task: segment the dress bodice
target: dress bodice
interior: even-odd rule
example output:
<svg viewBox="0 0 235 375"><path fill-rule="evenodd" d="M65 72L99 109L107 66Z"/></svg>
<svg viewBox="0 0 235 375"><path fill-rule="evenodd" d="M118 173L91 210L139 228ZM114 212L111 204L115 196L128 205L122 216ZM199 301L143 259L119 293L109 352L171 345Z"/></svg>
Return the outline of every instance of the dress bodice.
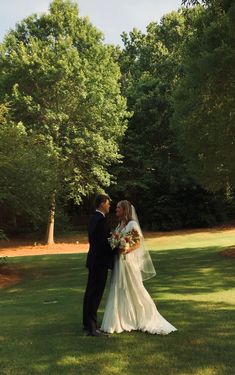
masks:
<svg viewBox="0 0 235 375"><path fill-rule="evenodd" d="M126 233L134 229L134 230L138 231L141 237L141 232L139 227L136 221L132 220L130 220L126 226L122 228L121 229L119 224L118 227L115 229L120 233Z"/></svg>

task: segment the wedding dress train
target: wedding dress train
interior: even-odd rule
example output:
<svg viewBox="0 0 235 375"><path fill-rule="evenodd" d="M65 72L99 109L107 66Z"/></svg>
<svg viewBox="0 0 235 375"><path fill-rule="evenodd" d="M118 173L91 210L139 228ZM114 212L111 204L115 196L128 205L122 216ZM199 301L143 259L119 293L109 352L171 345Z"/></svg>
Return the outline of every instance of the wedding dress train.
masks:
<svg viewBox="0 0 235 375"><path fill-rule="evenodd" d="M138 249L124 255L116 255L113 272L111 278L110 288L101 327L102 331L110 333L119 333L124 331L139 330L153 334L165 335L177 330L174 326L169 323L158 311L154 302L144 286L138 262ZM136 230L136 225L133 225L133 221L130 221L124 230L128 233L134 226Z"/></svg>

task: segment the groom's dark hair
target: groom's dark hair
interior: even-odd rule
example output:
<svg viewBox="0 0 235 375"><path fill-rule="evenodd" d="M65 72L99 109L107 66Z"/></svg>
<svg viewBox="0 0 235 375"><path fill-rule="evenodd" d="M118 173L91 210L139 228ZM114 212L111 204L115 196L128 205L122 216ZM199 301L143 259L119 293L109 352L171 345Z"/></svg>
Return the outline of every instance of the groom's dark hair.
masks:
<svg viewBox="0 0 235 375"><path fill-rule="evenodd" d="M107 200L111 201L110 197L108 195L102 194L100 194L96 196L94 204L96 209L102 204L100 203L106 202Z"/></svg>

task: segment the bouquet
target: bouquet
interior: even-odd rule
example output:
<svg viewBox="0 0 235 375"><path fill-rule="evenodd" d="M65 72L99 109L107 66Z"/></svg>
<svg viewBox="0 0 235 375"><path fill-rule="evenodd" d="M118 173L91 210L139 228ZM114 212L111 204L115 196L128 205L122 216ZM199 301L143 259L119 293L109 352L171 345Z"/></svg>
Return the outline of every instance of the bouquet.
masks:
<svg viewBox="0 0 235 375"><path fill-rule="evenodd" d="M140 236L137 230L133 229L132 230L128 232L123 234L123 237L122 235L119 242L119 246L121 249L125 249L125 251L127 250L134 245L140 240Z"/></svg>
<svg viewBox="0 0 235 375"><path fill-rule="evenodd" d="M113 232L110 238L108 238L109 243L112 249L117 248L124 249L126 253L127 250L134 245L140 240L140 236L137 230L133 229L132 230L126 233L124 233L116 231ZM125 254L124 257L125 259Z"/></svg>
<svg viewBox="0 0 235 375"><path fill-rule="evenodd" d="M111 233L111 237L107 239L109 240L108 241L112 250L118 247L119 247L120 241L120 233L117 231L113 231L115 232Z"/></svg>

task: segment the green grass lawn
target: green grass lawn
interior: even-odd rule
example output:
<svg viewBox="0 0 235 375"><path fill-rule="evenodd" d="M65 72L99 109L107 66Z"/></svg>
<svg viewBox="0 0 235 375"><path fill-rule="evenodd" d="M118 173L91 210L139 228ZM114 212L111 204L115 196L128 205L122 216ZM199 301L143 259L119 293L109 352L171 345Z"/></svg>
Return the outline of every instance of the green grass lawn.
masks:
<svg viewBox="0 0 235 375"><path fill-rule="evenodd" d="M24 375L37 374L46 375L69 374L108 375L112 374L183 375L235 375L235 259L221 257L219 253L225 244L214 237L211 243L205 240L198 243L200 247L195 247L195 237L191 243L189 238L181 241L181 247L171 238L165 246L159 247L160 239L148 238L147 245L153 249L152 255L157 271L156 277L146 282L146 286L164 317L177 327L178 331L167 336L160 336L137 332L116 334L100 338L88 337L84 335L81 324L83 295L86 282L87 272L84 266L86 254L9 258L8 263L17 267L22 277L22 283L0 291L0 375ZM101 320L104 306L105 297L98 313ZM48 300L57 303L46 304Z"/></svg>

